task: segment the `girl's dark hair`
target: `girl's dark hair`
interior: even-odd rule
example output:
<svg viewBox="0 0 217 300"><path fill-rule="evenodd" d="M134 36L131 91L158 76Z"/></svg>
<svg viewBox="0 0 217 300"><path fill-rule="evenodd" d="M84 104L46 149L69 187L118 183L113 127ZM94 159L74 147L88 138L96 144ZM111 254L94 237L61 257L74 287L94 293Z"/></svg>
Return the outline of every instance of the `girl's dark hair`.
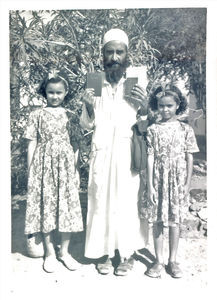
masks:
<svg viewBox="0 0 217 300"><path fill-rule="evenodd" d="M41 84L40 84L37 92L41 95L46 99L46 88L49 83L57 83L62 82L64 86L66 91L68 92L66 96L65 95L65 100L68 100L69 94L69 87L68 82L65 76L63 78L63 76L58 74L52 75L48 74L42 81Z"/></svg>
<svg viewBox="0 0 217 300"><path fill-rule="evenodd" d="M166 96L172 96L175 101L179 106L179 107L176 112L176 115L182 114L185 110L186 111L188 105L186 97L184 96L178 87L172 84L168 84L166 85L157 87L150 95L149 100L149 104L150 108L154 111L158 110L158 100L163 97Z"/></svg>

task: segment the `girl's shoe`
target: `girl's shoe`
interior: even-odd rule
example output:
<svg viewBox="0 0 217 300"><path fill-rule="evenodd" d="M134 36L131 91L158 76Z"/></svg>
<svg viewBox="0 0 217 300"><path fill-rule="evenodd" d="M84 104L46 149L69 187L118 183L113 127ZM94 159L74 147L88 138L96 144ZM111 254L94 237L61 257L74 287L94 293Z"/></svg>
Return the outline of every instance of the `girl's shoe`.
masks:
<svg viewBox="0 0 217 300"><path fill-rule="evenodd" d="M51 273L55 272L57 270L58 266L58 262L55 255L48 255L50 256L45 256L44 262L43 264L43 268L46 272Z"/></svg>
<svg viewBox="0 0 217 300"><path fill-rule="evenodd" d="M105 275L107 275L111 273L113 269L112 263L109 257L104 263L101 263L97 264L96 268L100 274Z"/></svg>
<svg viewBox="0 0 217 300"><path fill-rule="evenodd" d="M115 275L120 276L126 276L129 272L130 271L132 270L134 264L134 260L131 256L129 259L125 259L121 262L120 263L117 267L115 271Z"/></svg>
<svg viewBox="0 0 217 300"><path fill-rule="evenodd" d="M58 258L65 266L67 268L72 271L74 271L78 269L81 265L81 264L74 259L70 254L65 254L61 256L59 254Z"/></svg>
<svg viewBox="0 0 217 300"><path fill-rule="evenodd" d="M150 269L145 272L146 275L153 278L161 278L161 274L165 267L166 266L162 263L156 262Z"/></svg>
<svg viewBox="0 0 217 300"><path fill-rule="evenodd" d="M182 273L181 269L179 267L177 262L169 262L167 268L167 272L174 278L181 278L183 274Z"/></svg>

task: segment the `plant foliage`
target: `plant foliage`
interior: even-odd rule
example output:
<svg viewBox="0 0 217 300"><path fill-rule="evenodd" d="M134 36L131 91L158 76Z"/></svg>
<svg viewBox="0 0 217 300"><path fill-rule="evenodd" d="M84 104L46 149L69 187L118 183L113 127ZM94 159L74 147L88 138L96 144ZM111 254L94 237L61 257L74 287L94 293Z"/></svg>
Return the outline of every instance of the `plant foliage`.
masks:
<svg viewBox="0 0 217 300"><path fill-rule="evenodd" d="M147 65L150 84L148 90L152 88L157 81L166 79L175 80L179 78L187 78L186 85L190 91L196 95L198 108L205 110L205 74L206 62L205 58L206 30L206 9L194 8L181 9L126 9L72 10L38 11L10 11L10 64L11 128L12 190L13 194L26 193L27 174L26 169L26 146L22 138L23 131L29 114L36 106L45 104L45 100L36 93L37 87L44 76L49 70L57 69L66 74L70 84L70 99L66 105L75 115L73 122L73 138L80 146L81 188L85 189L87 184L88 170L88 162L91 140L91 134L82 130L79 125L79 116L81 112L81 95L85 87L86 73L90 71L102 69L102 61L101 44L104 33L111 28L118 27L122 29L128 34L130 42L129 57L131 64L135 66Z"/></svg>

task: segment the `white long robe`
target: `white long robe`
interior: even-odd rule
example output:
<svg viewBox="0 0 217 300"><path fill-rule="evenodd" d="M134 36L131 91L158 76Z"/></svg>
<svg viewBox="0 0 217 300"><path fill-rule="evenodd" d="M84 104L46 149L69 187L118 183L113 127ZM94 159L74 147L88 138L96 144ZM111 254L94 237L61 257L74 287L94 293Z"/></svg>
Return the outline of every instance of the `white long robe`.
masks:
<svg viewBox="0 0 217 300"><path fill-rule="evenodd" d="M119 250L121 256L128 257L133 254L134 251L145 247L145 239L138 215L137 201L139 186L139 175L131 172L131 152L132 126L136 121L136 114L137 108L127 102L123 97L123 87L124 79L121 79L115 93L110 85L104 78L101 97L95 97L94 102L94 118L90 119L84 104L80 122L82 127L88 129L94 129L91 152L88 191L88 206L86 236L85 253L85 257L96 258L106 255L113 257L115 249Z"/></svg>

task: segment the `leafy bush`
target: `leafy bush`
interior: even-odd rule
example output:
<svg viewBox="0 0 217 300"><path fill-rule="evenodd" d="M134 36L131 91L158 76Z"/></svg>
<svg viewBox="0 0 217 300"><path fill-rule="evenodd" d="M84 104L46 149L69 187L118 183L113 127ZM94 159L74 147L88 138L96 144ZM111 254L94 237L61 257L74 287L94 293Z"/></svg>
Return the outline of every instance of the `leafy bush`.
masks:
<svg viewBox="0 0 217 300"><path fill-rule="evenodd" d="M174 80L187 77L186 83L190 91L194 92L197 98L199 108L205 109L205 75L206 9L195 9L184 9L136 9L65 10L47 11L10 11L10 56L11 80L10 84L11 98L11 128L12 194L21 194L26 192L26 146L22 137L29 113L36 105L44 105L44 100L37 95L36 90L45 73L54 69L65 72L69 80L71 100L65 105L75 113L72 139L80 144L81 188L85 190L87 185L88 169L88 162L91 140L91 134L81 129L78 122L81 111L81 96L85 87L86 73L95 70L102 68L101 40L105 32L112 27L118 27L126 31L130 39L129 58L133 66L147 65L150 83L148 90L158 81L167 78Z"/></svg>

